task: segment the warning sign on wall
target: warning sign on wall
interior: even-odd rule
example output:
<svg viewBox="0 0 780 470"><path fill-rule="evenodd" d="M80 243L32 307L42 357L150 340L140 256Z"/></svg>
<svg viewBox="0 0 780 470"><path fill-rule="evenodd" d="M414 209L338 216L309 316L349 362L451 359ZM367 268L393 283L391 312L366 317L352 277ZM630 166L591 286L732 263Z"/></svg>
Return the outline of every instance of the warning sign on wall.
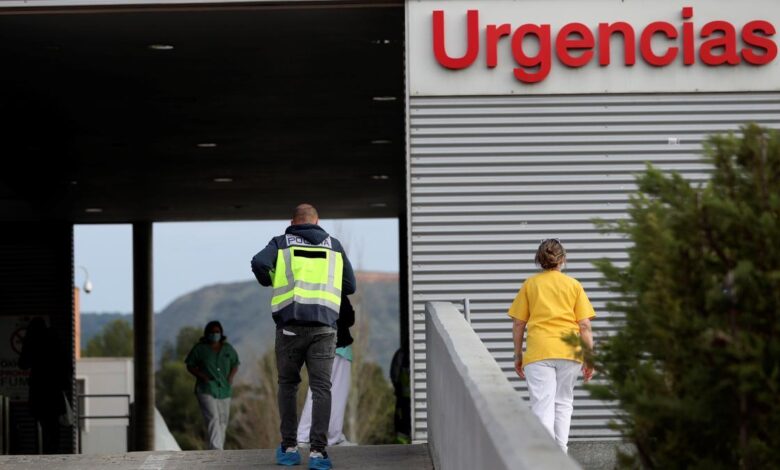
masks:
<svg viewBox="0 0 780 470"><path fill-rule="evenodd" d="M20 370L18 363L27 327L33 316L0 316L0 395L7 396L14 401L27 401L28 395L29 370Z"/></svg>

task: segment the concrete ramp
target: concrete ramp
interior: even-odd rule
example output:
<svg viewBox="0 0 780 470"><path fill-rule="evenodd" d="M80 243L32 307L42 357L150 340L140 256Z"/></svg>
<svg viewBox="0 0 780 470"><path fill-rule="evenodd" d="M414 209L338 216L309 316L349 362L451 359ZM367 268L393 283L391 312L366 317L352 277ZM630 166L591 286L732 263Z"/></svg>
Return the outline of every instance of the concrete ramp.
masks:
<svg viewBox="0 0 780 470"><path fill-rule="evenodd" d="M163 452L144 452L110 455L0 456L0 467L4 470L77 470L90 469L113 470L181 470L222 469L227 470L280 469L275 463L273 450L264 449L260 450ZM328 450L337 470L434 470L426 444L420 445L402 445L335 447ZM305 469L308 452L303 452L304 465L292 468Z"/></svg>

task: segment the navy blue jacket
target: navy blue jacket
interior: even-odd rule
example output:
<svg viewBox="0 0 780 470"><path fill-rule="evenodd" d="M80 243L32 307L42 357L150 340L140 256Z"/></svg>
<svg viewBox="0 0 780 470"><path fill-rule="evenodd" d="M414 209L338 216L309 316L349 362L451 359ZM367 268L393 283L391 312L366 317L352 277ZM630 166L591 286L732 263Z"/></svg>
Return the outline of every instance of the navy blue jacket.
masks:
<svg viewBox="0 0 780 470"><path fill-rule="evenodd" d="M284 234L273 238L264 249L254 256L251 262L252 271L260 284L264 286L272 286L271 274L274 270L279 249L283 249L288 246L287 239L288 234L298 237L313 245L319 245L329 237L328 233L316 224L289 225ZM298 324L309 325L324 324L335 328L338 317L338 313L317 305L305 305L294 303L273 315L278 328L290 324ZM343 262L342 285L342 295L346 296L354 293L356 289L356 281L352 266L341 244L337 239L330 237L332 250L342 253Z"/></svg>
<svg viewBox="0 0 780 470"><path fill-rule="evenodd" d="M354 340L350 332L350 328L355 324L355 311L347 295L342 295L339 316L337 323L337 348L349 346L349 345L353 344Z"/></svg>

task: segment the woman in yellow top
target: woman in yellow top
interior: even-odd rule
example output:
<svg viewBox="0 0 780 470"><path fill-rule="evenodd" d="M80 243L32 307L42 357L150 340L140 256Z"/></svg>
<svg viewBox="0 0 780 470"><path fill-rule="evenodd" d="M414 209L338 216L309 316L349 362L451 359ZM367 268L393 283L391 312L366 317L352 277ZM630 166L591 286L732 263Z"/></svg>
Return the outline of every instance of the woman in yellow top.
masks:
<svg viewBox="0 0 780 470"><path fill-rule="evenodd" d="M566 259L566 252L558 239L548 239L541 242L534 261L545 270L527 279L512 304L508 313L513 319L513 335L515 358L515 369L520 378L526 379L530 396L531 409L566 454L573 404L573 388L581 369L585 383L592 377L593 369L581 363L575 348L562 339L573 333L579 333L587 347L592 349L593 343L590 319L595 316L594 310L579 281L561 272ZM523 337L527 326L529 343L523 356Z"/></svg>

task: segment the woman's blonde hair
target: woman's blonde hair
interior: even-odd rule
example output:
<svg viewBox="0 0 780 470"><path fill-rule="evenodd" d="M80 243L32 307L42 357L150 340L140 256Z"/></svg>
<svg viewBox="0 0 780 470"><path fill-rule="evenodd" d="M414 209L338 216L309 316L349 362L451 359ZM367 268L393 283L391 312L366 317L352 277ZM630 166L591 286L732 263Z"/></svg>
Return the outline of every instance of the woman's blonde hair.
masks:
<svg viewBox="0 0 780 470"><path fill-rule="evenodd" d="M539 246L535 258L535 263L544 269L547 270L555 269L565 261L566 252L560 240L556 239L544 239Z"/></svg>

